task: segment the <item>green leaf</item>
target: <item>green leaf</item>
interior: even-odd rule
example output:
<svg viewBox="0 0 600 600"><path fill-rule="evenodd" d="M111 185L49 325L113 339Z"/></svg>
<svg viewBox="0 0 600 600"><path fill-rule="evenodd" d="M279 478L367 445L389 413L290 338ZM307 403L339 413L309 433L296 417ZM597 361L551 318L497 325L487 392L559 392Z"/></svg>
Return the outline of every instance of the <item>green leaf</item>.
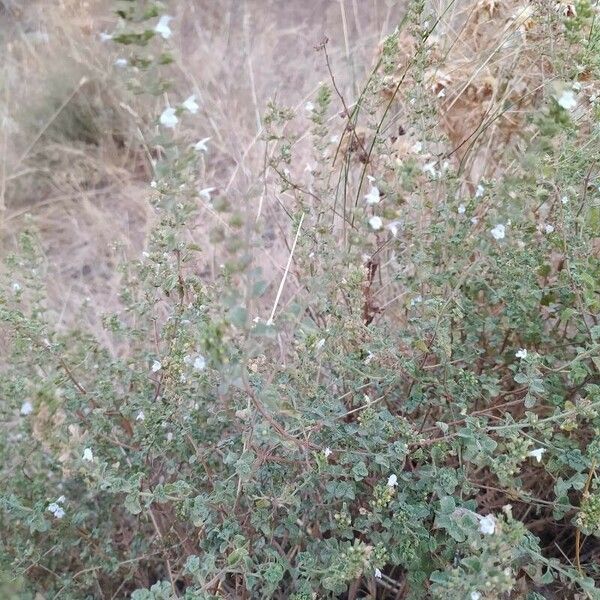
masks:
<svg viewBox="0 0 600 600"><path fill-rule="evenodd" d="M364 462L360 460L352 469L352 473L356 481L361 480L368 476L368 470Z"/></svg>
<svg viewBox="0 0 600 600"><path fill-rule="evenodd" d="M124 505L129 512L134 515L141 513L142 509L139 499L139 495L137 493L128 494L125 498Z"/></svg>

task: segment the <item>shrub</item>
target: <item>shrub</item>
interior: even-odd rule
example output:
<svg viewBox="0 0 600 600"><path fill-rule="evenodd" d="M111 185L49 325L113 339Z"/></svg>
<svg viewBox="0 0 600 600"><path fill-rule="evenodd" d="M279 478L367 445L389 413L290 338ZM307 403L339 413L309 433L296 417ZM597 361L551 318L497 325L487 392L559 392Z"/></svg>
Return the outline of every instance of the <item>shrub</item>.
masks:
<svg viewBox="0 0 600 600"><path fill-rule="evenodd" d="M45 259L33 231L22 234L20 252L9 259L0 310L6 342L0 386L6 435L2 439L2 565L8 589L19 597L168 599L365 597L440 598L542 598L551 593L597 597L595 553L600 525L597 433L600 426L599 220L597 65L597 6L585 2L553 8L532 2L489 42L498 50L461 81L440 74L451 70L452 51L439 36L445 24L475 39L490 24L504 22L498 2L478 3L474 13L436 13L415 0L401 26L383 41L375 66L352 104L339 89L325 40L317 49L332 75L301 114L271 101L264 115L264 190L259 206L237 207L205 181L197 164L205 156L167 126L191 110L183 104L165 107L159 133L153 140L155 181L147 193L157 218L144 255L122 266L121 309L105 316L103 337L81 327L63 331L44 299ZM136 48L138 62L161 41L150 25L160 16L140 3L130 6L116 41ZM475 129L461 135L456 108L482 115ZM298 157L309 118L312 157L307 170ZM166 67L148 58L141 66L157 82ZM221 262L213 278L205 273L209 246ZM208 231L201 217L210 211L219 224ZM270 196L278 197L280 214L263 207ZM279 228L281 245L265 246ZM513 61L529 65L522 80Z"/></svg>

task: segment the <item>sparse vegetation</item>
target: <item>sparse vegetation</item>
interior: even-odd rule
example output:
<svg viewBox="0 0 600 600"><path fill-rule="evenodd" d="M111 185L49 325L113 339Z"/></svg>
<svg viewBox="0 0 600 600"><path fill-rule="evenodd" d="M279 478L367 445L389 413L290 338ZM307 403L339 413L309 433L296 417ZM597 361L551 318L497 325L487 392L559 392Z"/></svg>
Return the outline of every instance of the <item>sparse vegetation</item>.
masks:
<svg viewBox="0 0 600 600"><path fill-rule="evenodd" d="M71 1L55 8L4 2L4 20L17 24L4 39L2 210L4 261L0 291L0 403L3 488L0 492L0 596L27 599L397 598L470 600L598 598L600 535L600 175L599 2L465 0L313 3L334 30L323 38L314 21L283 28L279 1L214 3L109 0L93 7ZM286 2L288 18L304 9Z"/></svg>

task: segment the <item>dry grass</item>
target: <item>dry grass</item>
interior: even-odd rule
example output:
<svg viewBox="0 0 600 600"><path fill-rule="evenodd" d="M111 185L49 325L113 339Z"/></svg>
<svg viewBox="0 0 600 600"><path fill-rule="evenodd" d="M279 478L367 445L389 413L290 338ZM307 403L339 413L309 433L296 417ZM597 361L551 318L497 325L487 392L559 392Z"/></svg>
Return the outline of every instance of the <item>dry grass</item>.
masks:
<svg viewBox="0 0 600 600"><path fill-rule="evenodd" d="M131 257L142 250L151 214L148 199L151 170L141 131L152 124L162 108L159 100L137 99L134 106L125 88L124 73L114 66L115 49L101 43L99 33L114 28L110 2L63 1L59 3L4 1L0 22L5 63L1 105L6 122L2 144L1 228L4 253L12 247L21 228L32 225L40 231L50 267L50 301L63 319L75 313L83 298L92 297L98 314L115 303L118 278L114 267L122 251ZM262 218L270 219L279 208L275 198L260 198L262 186L256 179L265 156L261 140L261 115L269 97L301 107L327 74L321 57L313 49L325 34L331 39L331 51L343 89L352 95L373 59L373 47L398 19L401 3L321 0L293 5L274 0L233 1L220 3L179 0L170 7L175 19L173 44L176 86L167 96L181 100L194 92L201 100L201 110L194 120L186 122L184 134L192 141L201 137L212 137L205 178L245 211L257 212L257 202L264 203ZM206 213L205 218L216 219L214 213Z"/></svg>

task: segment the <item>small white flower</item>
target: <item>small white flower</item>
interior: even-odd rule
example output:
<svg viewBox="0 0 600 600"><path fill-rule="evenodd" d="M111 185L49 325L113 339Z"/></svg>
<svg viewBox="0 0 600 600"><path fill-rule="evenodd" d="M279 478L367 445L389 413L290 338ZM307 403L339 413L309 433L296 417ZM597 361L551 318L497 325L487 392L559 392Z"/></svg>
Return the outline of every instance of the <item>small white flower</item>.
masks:
<svg viewBox="0 0 600 600"><path fill-rule="evenodd" d="M178 124L179 120L176 114L176 109L170 107L165 108L160 117L160 123L164 126L168 128L173 128Z"/></svg>
<svg viewBox="0 0 600 600"><path fill-rule="evenodd" d="M390 231L392 235L392 236L397 237L399 232L399 230L402 224L400 221L391 221L387 226L387 227Z"/></svg>
<svg viewBox="0 0 600 600"><path fill-rule="evenodd" d="M397 477L395 474L391 474L388 479L387 484L387 486L392 488L398 486Z"/></svg>
<svg viewBox="0 0 600 600"><path fill-rule="evenodd" d="M320 350L324 345L325 344L325 340L326 339L322 338L316 342L315 346L316 350Z"/></svg>
<svg viewBox="0 0 600 600"><path fill-rule="evenodd" d="M173 440L173 436L174 437L172 432L168 432L166 436L166 440L169 442L171 442Z"/></svg>
<svg viewBox="0 0 600 600"><path fill-rule="evenodd" d="M55 502L48 504L47 510L53 514L55 518L60 519L64 517L65 513L64 509L56 502Z"/></svg>
<svg viewBox="0 0 600 600"><path fill-rule="evenodd" d="M63 495L62 495L55 501L58 503L64 503L66 501L66 497Z"/></svg>
<svg viewBox="0 0 600 600"><path fill-rule="evenodd" d="M367 204L372 205L380 203L380 192L378 188L374 185L372 185L367 195L365 195L365 200Z"/></svg>
<svg viewBox="0 0 600 600"><path fill-rule="evenodd" d="M91 448L85 448L82 457L82 459L89 462L93 462L94 458Z"/></svg>
<svg viewBox="0 0 600 600"><path fill-rule="evenodd" d="M30 415L33 411L33 406L31 402L29 401L24 401L22 405L20 410L20 414L24 416Z"/></svg>
<svg viewBox="0 0 600 600"><path fill-rule="evenodd" d="M545 224L544 228L544 232L547 234L549 234L553 233L555 229L553 225L549 224Z"/></svg>
<svg viewBox="0 0 600 600"><path fill-rule="evenodd" d="M151 367L152 372L156 373L157 372L162 368L162 365L160 361L158 360L154 360Z"/></svg>
<svg viewBox="0 0 600 600"><path fill-rule="evenodd" d="M462 215L463 214L466 212L466 207L465 205L461 203L458 207L457 212Z"/></svg>
<svg viewBox="0 0 600 600"><path fill-rule="evenodd" d="M119 67L117 68L122 68L126 67L128 63L127 59L123 58L119 58L114 61L114 66Z"/></svg>
<svg viewBox="0 0 600 600"><path fill-rule="evenodd" d="M422 297L420 294L416 296L410 301L410 306L413 307L422 302Z"/></svg>
<svg viewBox="0 0 600 600"><path fill-rule="evenodd" d="M328 447L326 447L323 452L324 456L327 458L333 453L331 449Z"/></svg>
<svg viewBox="0 0 600 600"><path fill-rule="evenodd" d="M444 88L443 88L438 92L437 97L440 98L444 98L446 96L446 92Z"/></svg>
<svg viewBox="0 0 600 600"><path fill-rule="evenodd" d="M186 99L182 104L182 105L186 110L192 114L196 114L199 110L199 106L196 101L196 95L192 95Z"/></svg>
<svg viewBox="0 0 600 600"><path fill-rule="evenodd" d="M423 146L421 142L419 141L418 141L414 143L410 149L412 153L417 154L419 154L422 150Z"/></svg>
<svg viewBox="0 0 600 600"><path fill-rule="evenodd" d="M145 416L144 412L140 410L136 416L136 421L143 421L145 420Z"/></svg>
<svg viewBox="0 0 600 600"><path fill-rule="evenodd" d="M480 518L479 526L479 530L482 534L487 535L494 535L496 527L496 523L495 519L493 515L489 514L489 515Z"/></svg>
<svg viewBox="0 0 600 600"><path fill-rule="evenodd" d="M479 221L478 217L475 217L475 216L471 218L470 221L473 225L477 225Z"/></svg>
<svg viewBox="0 0 600 600"><path fill-rule="evenodd" d="M569 201L568 197L566 195L561 198L561 203L564 205L566 205Z"/></svg>
<svg viewBox="0 0 600 600"><path fill-rule="evenodd" d="M22 289L20 284L17 282L13 282L11 286L12 291L16 294L17 293Z"/></svg>
<svg viewBox="0 0 600 600"><path fill-rule="evenodd" d="M478 184L475 194L475 198L479 198L483 196L485 192L485 188L480 184Z"/></svg>
<svg viewBox="0 0 600 600"><path fill-rule="evenodd" d="M528 355L528 353L527 349L523 348L521 349L520 349L515 353L515 357L521 359L526 359Z"/></svg>
<svg viewBox="0 0 600 600"><path fill-rule="evenodd" d="M153 188L157 188L157 182L154 180L152 180L150 184L150 187Z"/></svg>
<svg viewBox="0 0 600 600"><path fill-rule="evenodd" d="M558 104L564 109L569 111L575 108L577 104L577 101L574 92L570 89L565 89L562 93L557 99Z"/></svg>
<svg viewBox="0 0 600 600"><path fill-rule="evenodd" d="M368 365L370 364L374 357L374 354L370 351L368 351L368 355L367 356L363 362L363 364Z"/></svg>
<svg viewBox="0 0 600 600"><path fill-rule="evenodd" d="M538 463L542 461L542 457L545 452L547 451L546 448L537 448L528 452L528 456L536 459Z"/></svg>
<svg viewBox="0 0 600 600"><path fill-rule="evenodd" d="M109 34L105 32L100 32L99 36L101 41L102 42L106 42L112 40L113 37L112 34Z"/></svg>
<svg viewBox="0 0 600 600"><path fill-rule="evenodd" d="M305 105L305 109L307 112L311 112L313 111L315 107L313 103L310 101L308 101Z"/></svg>
<svg viewBox="0 0 600 600"><path fill-rule="evenodd" d="M373 230L379 230L383 227L383 223L382 219L378 216L374 216L369 219L369 224Z"/></svg>
<svg viewBox="0 0 600 600"><path fill-rule="evenodd" d="M470 600L481 600L481 593L480 593L477 591L473 591L470 595Z"/></svg>
<svg viewBox="0 0 600 600"><path fill-rule="evenodd" d="M208 152L208 149L206 144L211 140L211 137L207 137L200 140L194 145L194 149L198 152Z"/></svg>
<svg viewBox="0 0 600 600"><path fill-rule="evenodd" d="M437 161L432 161L428 163L427 163L422 167L422 171L427 174L432 178L437 178L435 177L439 174L438 173L435 168Z"/></svg>
<svg viewBox="0 0 600 600"><path fill-rule="evenodd" d="M217 189L214 187L209 187L203 189L199 191L199 195L208 202L212 201L211 200L211 194Z"/></svg>
<svg viewBox="0 0 600 600"><path fill-rule="evenodd" d="M169 26L170 21L172 21L174 17L167 15L162 15L159 20L155 27L154 31L160 35L165 39L171 38L172 32Z"/></svg>
<svg viewBox="0 0 600 600"><path fill-rule="evenodd" d="M491 235L497 240L502 240L505 236L505 225L501 224L496 224L490 231Z"/></svg>
<svg viewBox="0 0 600 600"><path fill-rule="evenodd" d="M206 362L205 358L201 355L199 355L194 359L193 364L193 368L196 370L201 371L205 369L206 367Z"/></svg>
<svg viewBox="0 0 600 600"><path fill-rule="evenodd" d="M382 573L379 568L375 568L374 573L375 578L381 579L382 577Z"/></svg>

